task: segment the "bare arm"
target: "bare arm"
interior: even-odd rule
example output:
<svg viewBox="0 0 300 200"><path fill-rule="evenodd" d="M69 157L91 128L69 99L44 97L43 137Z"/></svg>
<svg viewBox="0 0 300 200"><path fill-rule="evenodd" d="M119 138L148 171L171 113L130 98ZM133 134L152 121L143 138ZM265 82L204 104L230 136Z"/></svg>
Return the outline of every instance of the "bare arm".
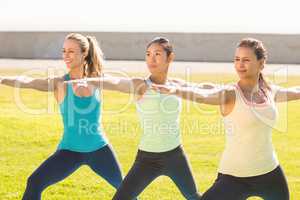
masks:
<svg viewBox="0 0 300 200"><path fill-rule="evenodd" d="M187 82L184 80L175 78L171 78L173 79L170 79L170 81L176 84L177 84L182 87L193 87L201 89L213 89L217 87L218 87L218 85L213 83L207 82L201 83L197 83Z"/></svg>
<svg viewBox="0 0 300 200"><path fill-rule="evenodd" d="M33 78L25 76L11 77L4 77L0 76L0 82L1 84L13 87L22 88L26 88L33 89L41 91L54 91L57 86L58 83L63 81L63 79L62 77L50 78Z"/></svg>
<svg viewBox="0 0 300 200"><path fill-rule="evenodd" d="M102 77L90 78L74 80L66 81L64 82L71 83L86 83L91 84L102 89L107 90L117 91L125 93L139 93L140 90L146 87L146 85L143 79L139 78L128 78L118 77L108 76L104 76Z"/></svg>
<svg viewBox="0 0 300 200"><path fill-rule="evenodd" d="M284 102L288 101L299 100L300 98L300 86L291 87L287 88L279 87L280 86L275 86L273 90L274 90L275 94L275 101L278 102Z"/></svg>
<svg viewBox="0 0 300 200"><path fill-rule="evenodd" d="M152 86L154 90L166 94L175 95L187 100L188 100L211 105L224 105L229 103L227 102L235 101L235 92L233 87L228 86L211 89L205 89L190 87L177 87L173 86L159 85L153 84Z"/></svg>

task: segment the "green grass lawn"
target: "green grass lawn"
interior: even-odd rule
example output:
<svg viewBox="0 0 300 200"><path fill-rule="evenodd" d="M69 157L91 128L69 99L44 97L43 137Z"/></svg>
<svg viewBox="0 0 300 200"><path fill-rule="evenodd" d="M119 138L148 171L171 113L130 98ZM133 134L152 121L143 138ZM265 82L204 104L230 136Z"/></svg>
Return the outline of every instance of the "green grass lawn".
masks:
<svg viewBox="0 0 300 200"><path fill-rule="evenodd" d="M45 93L29 90L22 90L18 96L18 91L1 85L0 90L0 200L11 200L20 199L25 188L27 177L49 156L54 152L61 137L62 129L61 119L57 110L57 106L52 96ZM184 147L191 163L195 178L200 191L203 192L211 186L216 177L218 164L224 145L224 137L221 118L217 107L201 105L188 102L184 102L184 108L181 116L182 138ZM141 132L134 105L130 101L129 95L112 92L104 92L103 119L103 127L115 151L122 166L123 173L126 174L132 164L137 151L137 147ZM279 125L281 131L274 130L273 139L275 148L282 166L287 176L291 194L291 200L298 200L300 196L300 112L299 108L300 102L289 102L287 113L283 110L281 121L283 125ZM96 200L110 200L115 191L112 187L94 173L88 167L84 166L62 182L46 189L43 195L43 200ZM183 198L173 183L167 177L159 177L141 194L141 200L179 200ZM191 80L196 82L209 81L224 83L234 81L235 77L230 75L192 75ZM300 85L300 77L290 77L285 85ZM17 70L0 70L1 75L9 75L21 73ZM28 111L39 111L39 114L31 114L24 112L24 108ZM15 103L18 98L23 102L23 107Z"/></svg>

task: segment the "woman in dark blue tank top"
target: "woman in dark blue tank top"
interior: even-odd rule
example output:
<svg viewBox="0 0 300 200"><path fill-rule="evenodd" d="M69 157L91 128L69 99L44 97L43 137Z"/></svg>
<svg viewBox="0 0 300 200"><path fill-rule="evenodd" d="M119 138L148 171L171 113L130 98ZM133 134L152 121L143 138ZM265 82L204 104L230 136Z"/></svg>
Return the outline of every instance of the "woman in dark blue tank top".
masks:
<svg viewBox="0 0 300 200"><path fill-rule="evenodd" d="M115 155L107 140L103 134L100 123L101 111L101 101L99 97L100 90L87 85L73 84L63 84L65 80L77 79L87 77L97 77L101 76L102 64L102 53L95 38L72 33L65 38L63 50L63 58L65 63L69 70L69 73L62 77L49 78L43 79L34 79L27 77L18 78L0 77L0 83L14 87L29 88L44 91L53 91L60 108L64 127L63 136L58 146L57 151L41 164L32 175L28 178L26 190L23 196L23 200L40 200L43 190L49 186L62 180L72 173L82 165L87 165L100 176L116 189L120 186L122 179L121 170Z"/></svg>

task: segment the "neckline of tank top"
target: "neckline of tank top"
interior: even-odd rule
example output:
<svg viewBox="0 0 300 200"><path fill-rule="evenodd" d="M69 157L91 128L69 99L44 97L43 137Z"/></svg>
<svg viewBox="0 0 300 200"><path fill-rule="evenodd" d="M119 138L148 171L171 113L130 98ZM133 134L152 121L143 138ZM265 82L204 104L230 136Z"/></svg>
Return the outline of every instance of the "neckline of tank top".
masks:
<svg viewBox="0 0 300 200"><path fill-rule="evenodd" d="M238 89L238 92L242 98L243 101L246 105L251 106L259 107L263 107L271 105L271 100L268 94L270 93L268 92L266 96L267 97L267 101L266 101L262 103L257 103L249 101L244 95L243 91L242 90L238 84L237 82L236 84L233 85Z"/></svg>
<svg viewBox="0 0 300 200"><path fill-rule="evenodd" d="M75 95L76 98L83 99L89 99L94 97L97 89L93 89L93 92L92 90L91 95L87 96L78 96L75 92L73 88L72 84L68 84L68 86L71 86L69 88L71 91L74 97Z"/></svg>

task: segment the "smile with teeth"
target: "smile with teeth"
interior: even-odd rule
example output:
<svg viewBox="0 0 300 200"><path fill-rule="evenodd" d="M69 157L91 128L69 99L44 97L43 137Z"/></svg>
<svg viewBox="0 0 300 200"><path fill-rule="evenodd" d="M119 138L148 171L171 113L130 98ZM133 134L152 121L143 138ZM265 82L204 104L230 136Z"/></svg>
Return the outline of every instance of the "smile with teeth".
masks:
<svg viewBox="0 0 300 200"><path fill-rule="evenodd" d="M72 62L71 60L65 60L65 63L68 64Z"/></svg>

